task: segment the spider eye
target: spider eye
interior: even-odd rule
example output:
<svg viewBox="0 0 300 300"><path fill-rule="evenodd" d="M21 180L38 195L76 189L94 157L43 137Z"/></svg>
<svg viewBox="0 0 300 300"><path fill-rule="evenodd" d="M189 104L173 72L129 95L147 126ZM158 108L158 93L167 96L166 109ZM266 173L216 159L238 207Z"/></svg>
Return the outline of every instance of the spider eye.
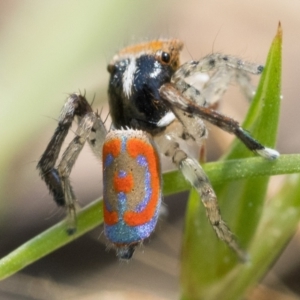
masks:
<svg viewBox="0 0 300 300"><path fill-rule="evenodd" d="M165 52L162 52L161 56L161 60L165 63L169 63L171 58L169 53Z"/></svg>
<svg viewBox="0 0 300 300"><path fill-rule="evenodd" d="M110 64L107 66L107 70L110 74L114 72L115 68L115 65L114 64Z"/></svg>

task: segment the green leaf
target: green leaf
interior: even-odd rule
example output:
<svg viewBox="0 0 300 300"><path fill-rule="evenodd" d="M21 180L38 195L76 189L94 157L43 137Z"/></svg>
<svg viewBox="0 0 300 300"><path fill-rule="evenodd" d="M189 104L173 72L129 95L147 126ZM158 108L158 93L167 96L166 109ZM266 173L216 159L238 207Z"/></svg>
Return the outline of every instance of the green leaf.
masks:
<svg viewBox="0 0 300 300"><path fill-rule="evenodd" d="M232 298L227 297L236 286L233 282L240 274L241 265L238 261L236 255L215 237L213 231L206 218L205 213L197 194L193 191L190 196L186 221L186 229L183 246L182 257L182 269L181 278L183 293L183 299L238 299L243 291L239 290L240 294ZM251 258L252 254L248 247L255 233L263 212L263 208L268 181L268 177L246 179L229 183L224 182L214 187L218 197L222 214L231 229L236 235L242 247L248 250ZM269 52L265 68L255 95L243 125L258 141L269 147L275 147L279 115L281 94L280 88L281 80L281 49L282 35L281 26L279 25L277 34L274 39ZM224 158L230 160L254 156L240 141L235 140L229 152ZM232 166L235 172L241 172L240 165ZM264 169L263 165L257 166L257 170ZM277 162L265 162L275 166Z"/></svg>

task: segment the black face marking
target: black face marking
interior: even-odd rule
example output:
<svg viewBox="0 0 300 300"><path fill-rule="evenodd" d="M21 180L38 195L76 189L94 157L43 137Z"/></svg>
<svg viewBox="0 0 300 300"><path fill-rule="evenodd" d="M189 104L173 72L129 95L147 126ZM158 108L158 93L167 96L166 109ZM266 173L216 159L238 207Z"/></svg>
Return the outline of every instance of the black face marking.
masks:
<svg viewBox="0 0 300 300"><path fill-rule="evenodd" d="M171 66L161 63L152 55L142 55L136 58L134 63L129 58L120 61L116 63L111 74L108 93L109 97L110 111L115 127L119 128L128 126L137 129L141 129L151 133L155 133L164 129L157 126L158 121L169 111L161 99L159 92L159 88L165 83L169 82L174 72ZM124 83L124 77L127 72L131 68L132 77L128 76L133 81ZM131 90L125 92L124 84L128 90L129 85Z"/></svg>

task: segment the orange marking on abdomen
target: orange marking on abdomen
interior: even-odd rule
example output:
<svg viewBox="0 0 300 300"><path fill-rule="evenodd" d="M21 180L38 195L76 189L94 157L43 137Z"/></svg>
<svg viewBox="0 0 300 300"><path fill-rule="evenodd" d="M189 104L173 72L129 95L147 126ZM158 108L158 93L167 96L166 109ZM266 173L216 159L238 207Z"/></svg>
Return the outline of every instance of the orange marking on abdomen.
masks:
<svg viewBox="0 0 300 300"><path fill-rule="evenodd" d="M121 140L117 138L108 141L104 143L103 148L103 166L105 163L107 155L111 154L115 159L118 156L121 151ZM105 201L103 201L104 220L107 225L113 225L117 223L118 223L118 213L115 211L109 211L106 206Z"/></svg>
<svg viewBox="0 0 300 300"><path fill-rule="evenodd" d="M133 177L131 173L128 174L123 177L120 177L118 173L116 172L114 175L113 181L114 189L117 193L121 192L128 193L133 189L134 185L134 181Z"/></svg>
<svg viewBox="0 0 300 300"><path fill-rule="evenodd" d="M119 154L121 150L121 140L116 138L104 143L103 148L103 160L105 163L106 156L109 154L113 155L113 157L117 157Z"/></svg>
<svg viewBox="0 0 300 300"><path fill-rule="evenodd" d="M143 155L146 159L150 175L150 184L152 191L150 199L147 204L143 211L140 212L128 211L124 213L124 219L126 223L130 226L136 226L144 224L150 221L153 217L156 211L157 206L160 198L160 191L161 187L160 180L160 172L159 159L155 150L153 146L141 140L134 138L127 141L127 150L130 155L135 158L139 155Z"/></svg>
<svg viewBox="0 0 300 300"><path fill-rule="evenodd" d="M114 211L110 212L107 208L105 203L103 200L103 208L104 220L105 224L110 225L116 225L114 224L118 223L118 215L116 211Z"/></svg>

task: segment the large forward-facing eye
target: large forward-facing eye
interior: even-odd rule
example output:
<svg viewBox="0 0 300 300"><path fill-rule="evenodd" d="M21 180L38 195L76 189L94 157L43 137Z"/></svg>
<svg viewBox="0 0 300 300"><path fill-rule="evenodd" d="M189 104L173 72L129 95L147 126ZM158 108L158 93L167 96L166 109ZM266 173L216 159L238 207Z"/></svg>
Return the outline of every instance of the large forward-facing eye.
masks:
<svg viewBox="0 0 300 300"><path fill-rule="evenodd" d="M113 64L109 64L107 67L107 71L111 74L115 71L115 65Z"/></svg>
<svg viewBox="0 0 300 300"><path fill-rule="evenodd" d="M161 54L161 58L162 62L167 63L169 63L171 58L169 53L165 52L162 52Z"/></svg>

